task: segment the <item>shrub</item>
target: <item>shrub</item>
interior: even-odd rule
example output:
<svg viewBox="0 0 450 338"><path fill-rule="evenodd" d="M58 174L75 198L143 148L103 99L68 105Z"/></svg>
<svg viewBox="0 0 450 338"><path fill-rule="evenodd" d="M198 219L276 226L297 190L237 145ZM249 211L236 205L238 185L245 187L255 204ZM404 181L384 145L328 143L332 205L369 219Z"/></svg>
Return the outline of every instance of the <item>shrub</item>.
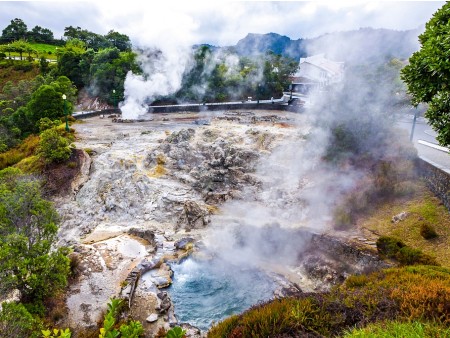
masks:
<svg viewBox="0 0 450 338"><path fill-rule="evenodd" d="M55 120L53 121L47 117L43 118L41 118L38 122L39 131L42 132L48 129L59 126L60 125L60 121L59 120Z"/></svg>
<svg viewBox="0 0 450 338"><path fill-rule="evenodd" d="M387 257L392 258L396 257L396 255L401 248L405 246L405 244L400 240L396 238L392 237L384 236L380 236L382 237L379 237L376 243L377 249L379 253L386 256Z"/></svg>
<svg viewBox="0 0 450 338"><path fill-rule="evenodd" d="M69 158L71 154L71 150L69 146L69 141L65 138L59 135L55 128L51 128L53 129L48 129L41 133L40 137L39 148L39 152L44 159L47 163L58 162L64 162Z"/></svg>
<svg viewBox="0 0 450 338"><path fill-rule="evenodd" d="M14 165L22 160L27 157L35 154L37 148L39 143L39 136L31 135L23 141L20 145L5 152L0 154L0 170L10 166Z"/></svg>
<svg viewBox="0 0 450 338"><path fill-rule="evenodd" d="M450 269L431 266L410 266L401 268L389 269L363 276L355 276L348 278L344 284L334 288L328 293L321 293L304 294L297 298L287 298L279 299L254 307L240 315L231 317L213 326L208 333L208 338L231 337L284 337L291 336L295 337L338 336L343 331L356 326L360 326L379 321L392 320L402 321L409 320L427 320L434 321L439 326L447 326L450 322ZM398 337L407 337L410 335L398 335ZM354 337L366 337L361 335Z"/></svg>
<svg viewBox="0 0 450 338"><path fill-rule="evenodd" d="M380 254L384 255L389 258L393 258L399 261L403 265L412 265L416 264L431 265L439 265L435 259L435 258L423 253L421 250L416 249L406 246L403 242L396 238L392 237L385 236L381 236L377 241L377 249Z"/></svg>
<svg viewBox="0 0 450 338"><path fill-rule="evenodd" d="M42 323L30 314L23 304L9 303L2 303L2 309L0 312L0 336L3 338L12 338L23 337L36 338L40 336L39 331L42 327Z"/></svg>
<svg viewBox="0 0 450 338"><path fill-rule="evenodd" d="M362 287L368 283L369 282L369 278L365 275L352 275L347 278L346 283L347 287L351 288L358 287Z"/></svg>
<svg viewBox="0 0 450 338"><path fill-rule="evenodd" d="M424 265L439 265L434 258L430 256L425 254L420 250L412 248L405 246L400 249L396 255L397 260L402 264L405 265L423 264Z"/></svg>
<svg viewBox="0 0 450 338"><path fill-rule="evenodd" d="M376 338L380 337L384 338L393 337L415 337L419 338L434 337L436 338L441 337L450 337L450 329L437 323L423 323L418 321L408 322L390 321L375 324L371 324L364 328L358 329L354 329L345 333L344 338Z"/></svg>
<svg viewBox="0 0 450 338"><path fill-rule="evenodd" d="M143 332L143 328L141 323L137 321L131 321L126 324L122 324L118 331L116 328L116 320L121 311L123 310L124 304L123 300L117 299L111 299L108 305L108 309L104 319L103 326L100 330L99 338L120 337L139 337Z"/></svg>
<svg viewBox="0 0 450 338"><path fill-rule="evenodd" d="M21 300L28 303L28 310L33 313L42 311L42 300L66 286L69 269L69 262L66 248L52 249L58 229L57 224L59 217L52 204L48 201L42 198L41 183L29 177L17 176L14 181L8 176L1 175L0 186L0 293L13 289L18 289L21 293ZM9 175L11 175L11 171L7 169Z"/></svg>
<svg viewBox="0 0 450 338"><path fill-rule="evenodd" d="M181 338L185 337L186 331L181 328L182 327L175 326L167 332L166 337L167 338Z"/></svg>
<svg viewBox="0 0 450 338"><path fill-rule="evenodd" d="M352 214L343 207L339 208L337 208L334 212L334 229L339 230L347 230L350 228L354 221Z"/></svg>
<svg viewBox="0 0 450 338"><path fill-rule="evenodd" d="M43 168L44 163L41 160L39 156L33 156L35 155L24 158L14 166L19 169L24 173L29 174L33 174L40 173Z"/></svg>
<svg viewBox="0 0 450 338"><path fill-rule="evenodd" d="M433 239L439 236L433 227L433 226L428 223L425 222L421 224L420 229L420 233L423 238L427 240Z"/></svg>

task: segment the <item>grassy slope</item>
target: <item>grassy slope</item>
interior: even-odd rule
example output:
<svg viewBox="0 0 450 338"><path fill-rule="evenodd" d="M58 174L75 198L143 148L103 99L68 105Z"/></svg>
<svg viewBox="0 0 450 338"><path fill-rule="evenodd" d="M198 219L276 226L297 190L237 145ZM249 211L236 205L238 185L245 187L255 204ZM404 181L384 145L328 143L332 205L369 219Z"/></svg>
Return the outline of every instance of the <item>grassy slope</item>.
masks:
<svg viewBox="0 0 450 338"><path fill-rule="evenodd" d="M6 60L2 60L4 61L0 61L0 91L6 83L6 82L11 81L16 84L21 80L31 80L35 78L39 73L39 67L37 64L33 66L33 69L29 71L18 70L14 69L14 62L10 62Z"/></svg>
<svg viewBox="0 0 450 338"><path fill-rule="evenodd" d="M39 56L40 57L44 56L47 60L48 59L56 60L56 52L59 47L54 45L39 43L31 43L33 42L29 43L32 47L34 49L38 52ZM10 56L21 56L19 55L21 54L12 52ZM23 55L24 59L29 55L25 52ZM7 56L9 56L8 52L7 54L6 52ZM36 55L32 55L33 58Z"/></svg>
<svg viewBox="0 0 450 338"><path fill-rule="evenodd" d="M391 236L399 238L407 245L421 250L425 253L436 257L437 261L443 266L450 267L450 213L432 193L420 183L418 186L418 190L410 199L400 199L394 202L386 203L372 213L367 219L359 220L358 225L368 238L375 240L380 236ZM420 228L423 223L427 223L433 226L439 236L435 239L427 240L422 237L420 233ZM408 215L405 220L395 223L391 222L392 217L401 213L405 211Z"/></svg>

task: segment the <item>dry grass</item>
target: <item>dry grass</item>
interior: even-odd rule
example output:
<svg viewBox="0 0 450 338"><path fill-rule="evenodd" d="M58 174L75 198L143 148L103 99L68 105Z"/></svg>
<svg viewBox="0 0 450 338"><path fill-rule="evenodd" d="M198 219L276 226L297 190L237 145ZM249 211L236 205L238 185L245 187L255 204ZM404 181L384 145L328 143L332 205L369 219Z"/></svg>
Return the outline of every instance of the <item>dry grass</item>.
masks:
<svg viewBox="0 0 450 338"><path fill-rule="evenodd" d="M39 67L35 65L32 70L26 71L18 70L14 69L14 62L2 61L0 64L0 89L9 81L11 81L15 84L22 80L31 80L35 78L39 73Z"/></svg>
<svg viewBox="0 0 450 338"><path fill-rule="evenodd" d="M39 140L39 136L31 135L23 141L20 145L5 152L0 154L0 170L18 163L27 157L34 155L38 146Z"/></svg>
<svg viewBox="0 0 450 338"><path fill-rule="evenodd" d="M450 267L450 213L434 195L425 187L422 184L412 198L406 199L402 199L391 201L382 205L371 213L370 217L360 220L358 224L368 238L375 240L380 236L390 236L399 238L408 246L422 250L425 253L436 257L439 264L446 267ZM421 229L423 224L428 224L432 226L438 235L438 237L430 240L425 239L421 234ZM392 217L401 213L405 211L408 215L404 220L397 223L391 222Z"/></svg>

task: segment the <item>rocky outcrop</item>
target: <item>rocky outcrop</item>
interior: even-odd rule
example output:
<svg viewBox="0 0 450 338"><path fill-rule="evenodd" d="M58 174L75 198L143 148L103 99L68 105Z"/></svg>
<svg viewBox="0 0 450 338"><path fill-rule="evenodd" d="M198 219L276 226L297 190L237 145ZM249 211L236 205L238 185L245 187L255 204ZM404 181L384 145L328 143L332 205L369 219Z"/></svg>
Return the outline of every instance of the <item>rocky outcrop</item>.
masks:
<svg viewBox="0 0 450 338"><path fill-rule="evenodd" d="M193 188L202 194L205 202L219 203L224 201L236 191L241 190L243 186L254 183L248 174L254 172L259 156L258 151L238 146L239 141L227 140L208 129L199 133L191 129L184 129L169 135L161 145L147 156L145 163L147 167L152 168L161 163L163 158L166 166L171 174L182 182L190 184ZM186 214L190 214L193 204L187 205L185 203L185 216L189 226L193 225L192 219ZM193 212L196 216L199 210Z"/></svg>

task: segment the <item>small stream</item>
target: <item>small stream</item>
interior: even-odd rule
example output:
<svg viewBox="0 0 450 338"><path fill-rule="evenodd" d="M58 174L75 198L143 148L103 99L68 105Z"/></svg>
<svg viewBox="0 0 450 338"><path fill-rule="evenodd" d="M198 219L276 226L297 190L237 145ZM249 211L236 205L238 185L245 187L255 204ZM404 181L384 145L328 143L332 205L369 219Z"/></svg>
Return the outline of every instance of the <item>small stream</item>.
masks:
<svg viewBox="0 0 450 338"><path fill-rule="evenodd" d="M269 276L262 272L253 268L244 268L231 265L218 259L206 260L199 260L191 257L178 264L171 264L174 272L173 283L168 290L174 303L175 315L180 323L188 323L206 331L214 322L218 322L231 315L240 313L260 302L271 299L277 285Z"/></svg>

